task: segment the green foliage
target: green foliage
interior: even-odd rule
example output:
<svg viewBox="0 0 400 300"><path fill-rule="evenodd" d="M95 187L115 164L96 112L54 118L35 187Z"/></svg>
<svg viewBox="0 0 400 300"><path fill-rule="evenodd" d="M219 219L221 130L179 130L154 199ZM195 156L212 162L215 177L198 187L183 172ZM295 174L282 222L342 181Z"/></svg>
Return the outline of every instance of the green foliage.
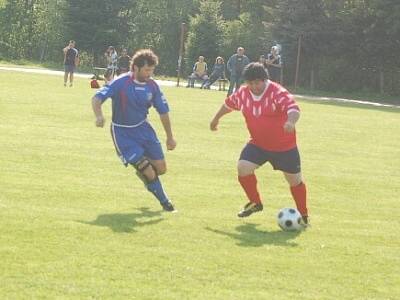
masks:
<svg viewBox="0 0 400 300"><path fill-rule="evenodd" d="M265 53L266 47L265 48L267 33L263 29L262 23L254 23L250 13L244 13L240 15L240 19L236 20L228 21L225 28L224 35L224 53L226 57L230 57L232 54L236 53L236 49L240 46L244 47L246 52L245 53L250 59L254 61L258 61L259 56ZM267 39L271 41L271 38Z"/></svg>
<svg viewBox="0 0 400 300"><path fill-rule="evenodd" d="M186 46L186 51L187 71L189 72L193 64L197 59L199 55L203 55L210 66L214 62L216 57L221 55L222 44L223 42L222 35L224 23L221 14L221 1L201 1L200 4L199 13L190 19L189 29Z"/></svg>
<svg viewBox="0 0 400 300"><path fill-rule="evenodd" d="M400 6L397 1L355 1L317 0L297 1L282 0L274 7L268 7L269 10L275 11L277 23L270 25L274 37L283 44L286 79L286 83L292 83L297 55L298 38L302 34L300 79L302 84L309 85L311 72L317 73L316 83L320 88L339 89L367 90L372 88L376 91L380 89L379 83L381 70L385 81L385 92L391 94L398 94L398 90L393 82L397 81L397 74L400 67L400 60L393 50L400 47L399 34L399 23L398 19ZM335 72L332 68L337 70L340 66L342 72Z"/></svg>
<svg viewBox="0 0 400 300"><path fill-rule="evenodd" d="M159 73L175 76L179 52L181 23L186 21L189 31L186 37L186 60L188 69L201 52L211 64L218 54L228 59L240 44L246 48L246 54L253 60L258 60L259 55L268 51L275 41L283 45L284 82L292 85L295 72L299 35L303 37L301 50L300 71L300 84L308 87L311 83L311 74L315 74L314 82L316 88L333 89L381 89L380 83L383 78L382 87L385 94L399 95L400 56L396 50L400 48L400 4L398 0L212 0L94 0L90 1L72 0L1 0L0 5L0 59L30 59L36 61L51 61L61 63L62 57L61 50L71 38L76 40L78 49L86 54L92 63L101 65L105 64L103 54L107 46L114 45L118 51L125 46L131 53L140 48L151 47L160 57ZM337 60L352 79L350 83L330 68L335 68ZM363 74L365 70L371 70L367 78L354 74Z"/></svg>

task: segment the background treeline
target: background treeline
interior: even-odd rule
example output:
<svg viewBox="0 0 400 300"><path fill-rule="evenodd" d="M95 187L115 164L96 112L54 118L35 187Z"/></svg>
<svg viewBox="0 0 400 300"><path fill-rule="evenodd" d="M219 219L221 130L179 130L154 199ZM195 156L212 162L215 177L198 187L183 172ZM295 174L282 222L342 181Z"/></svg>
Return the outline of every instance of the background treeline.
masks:
<svg viewBox="0 0 400 300"><path fill-rule="evenodd" d="M161 57L158 72L167 75L176 75L179 47L181 23L186 22L184 67L187 74L198 55L204 55L211 67L216 56L220 55L227 59L239 45L246 48L246 54L253 60L257 60L261 54L266 54L275 42L282 45L285 84L292 85L294 80L299 38L301 36L299 85L329 91L350 91L381 92L393 95L400 95L400 0L194 0L25 0L0 0L0 59L23 59L62 62L62 49L70 39L76 40L83 64L89 66L103 64L103 54L107 46L127 47L130 52L143 47L150 47Z"/></svg>

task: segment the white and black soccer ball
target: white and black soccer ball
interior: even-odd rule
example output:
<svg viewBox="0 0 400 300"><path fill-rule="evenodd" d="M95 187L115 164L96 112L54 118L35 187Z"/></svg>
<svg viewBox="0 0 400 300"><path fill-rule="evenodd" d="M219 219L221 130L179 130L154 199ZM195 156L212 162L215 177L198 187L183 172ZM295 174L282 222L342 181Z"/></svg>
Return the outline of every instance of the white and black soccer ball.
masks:
<svg viewBox="0 0 400 300"><path fill-rule="evenodd" d="M297 231L303 229L302 223L302 219L301 215L297 209L291 208L284 208L279 211L279 212L277 216L277 222L280 228L285 231Z"/></svg>

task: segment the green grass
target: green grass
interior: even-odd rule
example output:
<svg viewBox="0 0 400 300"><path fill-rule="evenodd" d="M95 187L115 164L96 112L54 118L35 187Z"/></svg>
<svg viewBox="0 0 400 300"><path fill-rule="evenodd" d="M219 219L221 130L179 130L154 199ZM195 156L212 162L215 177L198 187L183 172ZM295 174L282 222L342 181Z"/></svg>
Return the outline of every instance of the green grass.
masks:
<svg viewBox="0 0 400 300"><path fill-rule="evenodd" d="M179 210L177 214L162 213L158 204L143 187L131 168L123 168L115 154L108 129L95 128L90 99L93 93L87 80L78 79L74 88L63 88L62 78L0 71L1 92L0 99L0 299L288 299L400 299L399 221L400 159L400 110L310 101L299 101L303 113L298 125L298 139L302 156L303 172L308 186L312 228L300 234L281 232L276 224L275 215L280 208L294 205L282 175L266 166L258 171L259 187L265 202L265 211L244 220L236 218L236 212L247 201L236 179L236 160L248 136L239 112L225 116L217 133L208 130L208 123L226 95L222 92L174 88L163 88L171 106L171 116L178 145L177 150L166 153L169 170L162 178L165 188ZM166 140L154 110L150 117L162 141ZM105 112L110 120L110 103L106 103Z"/></svg>

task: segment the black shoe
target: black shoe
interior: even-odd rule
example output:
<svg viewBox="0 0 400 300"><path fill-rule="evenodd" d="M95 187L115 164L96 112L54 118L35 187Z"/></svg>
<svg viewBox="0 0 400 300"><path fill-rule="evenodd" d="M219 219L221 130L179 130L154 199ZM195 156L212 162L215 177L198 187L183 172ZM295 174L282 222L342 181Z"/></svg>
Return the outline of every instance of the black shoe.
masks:
<svg viewBox="0 0 400 300"><path fill-rule="evenodd" d="M300 226L301 224L304 229L305 229L309 227L310 227L309 220L308 216L302 216L302 217L300 221Z"/></svg>
<svg viewBox="0 0 400 300"><path fill-rule="evenodd" d="M164 211L172 212L176 211L173 205L170 201L168 201L160 203L163 208Z"/></svg>
<svg viewBox="0 0 400 300"><path fill-rule="evenodd" d="M248 202L244 207L238 214L238 217L244 218L242 217L247 217L256 212L264 210L263 209L263 205L260 203Z"/></svg>

